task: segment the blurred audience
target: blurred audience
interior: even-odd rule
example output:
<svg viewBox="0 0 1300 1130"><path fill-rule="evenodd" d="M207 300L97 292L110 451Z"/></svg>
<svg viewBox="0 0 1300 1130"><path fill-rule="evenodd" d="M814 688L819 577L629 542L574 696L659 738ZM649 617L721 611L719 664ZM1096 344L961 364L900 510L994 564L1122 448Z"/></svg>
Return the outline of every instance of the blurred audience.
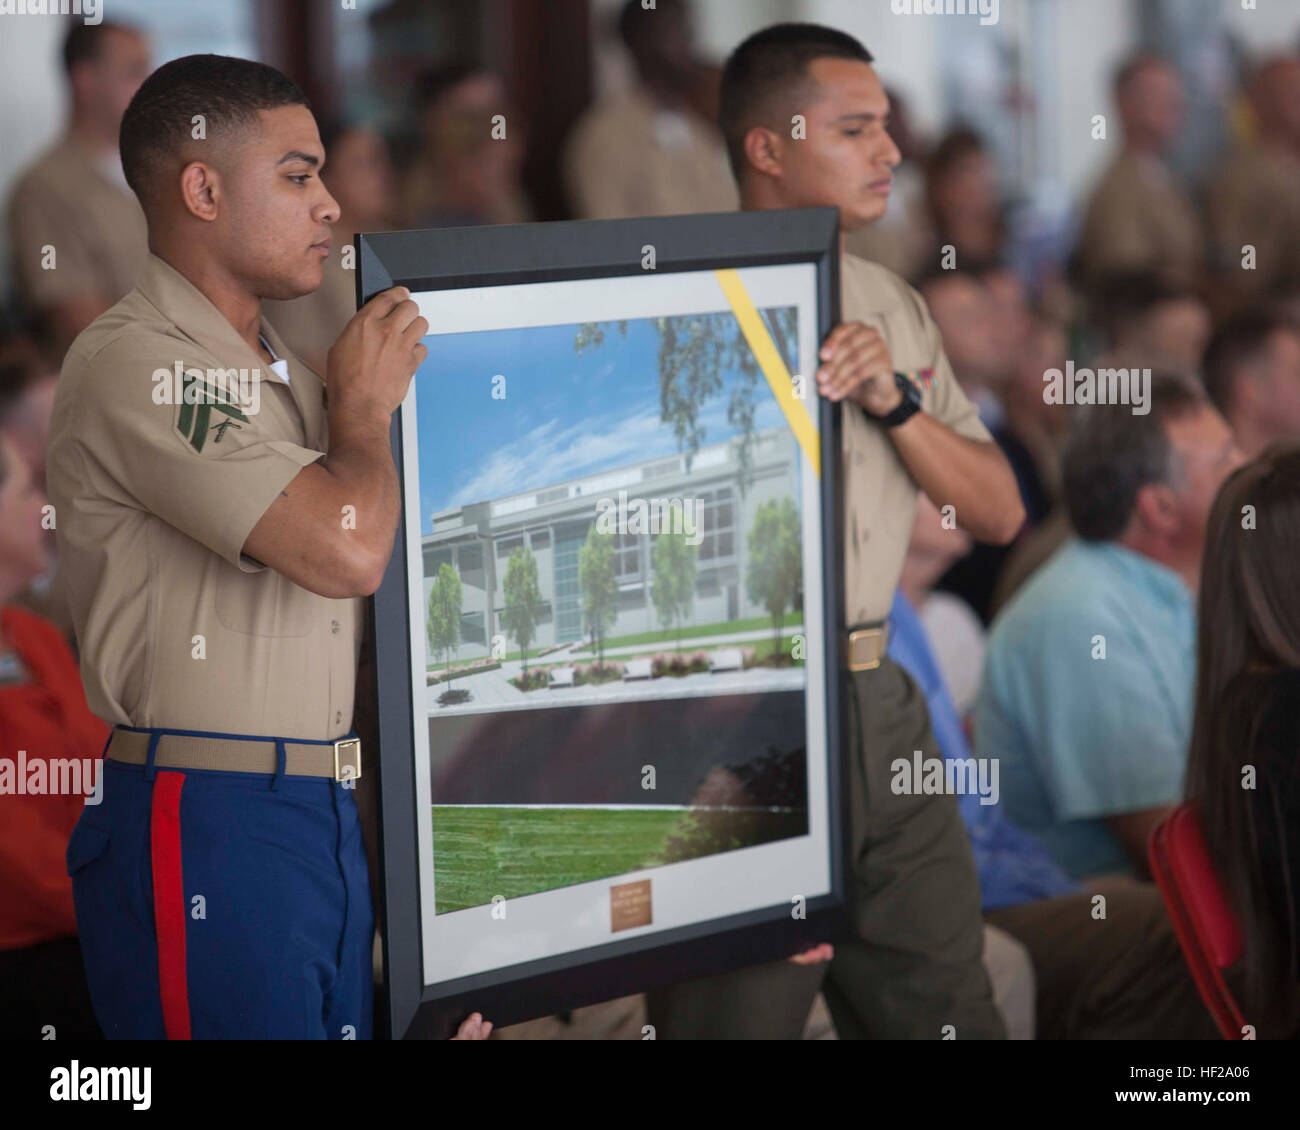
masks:
<svg viewBox="0 0 1300 1130"><path fill-rule="evenodd" d="M105 21L95 25L74 21L64 43L63 56L70 101L70 119L62 137L17 178L8 203L9 236L18 298L42 335L60 356L76 335L133 287L147 255L145 220L136 198L127 186L118 154L118 130L127 104L151 69L149 46L142 32L129 25Z"/></svg>
<svg viewBox="0 0 1300 1130"><path fill-rule="evenodd" d="M1128 366L1173 369L1196 376L1212 330L1211 313L1205 304L1191 288L1169 282L1157 270L1118 273L1106 279L1093 302L1094 317L1104 334L1109 347L1095 362L1095 367Z"/></svg>
<svg viewBox="0 0 1300 1130"><path fill-rule="evenodd" d="M48 567L48 543L41 519L46 497L7 437L0 436L0 774L10 778L0 790L0 1038L98 1038L81 959L71 886L65 863L65 848L99 768L95 763L107 740L108 727L88 711L76 659L59 631L51 624L11 601ZM21 793L14 775L24 773Z"/></svg>
<svg viewBox="0 0 1300 1130"><path fill-rule="evenodd" d="M1216 333L1204 355L1203 378L1208 393L1232 428L1239 448L1247 458L1255 458L1266 446L1279 441L1300 442L1300 325L1279 314L1263 310L1243 312L1225 323Z"/></svg>
<svg viewBox="0 0 1300 1130"><path fill-rule="evenodd" d="M1074 536L1019 591L993 623L976 714L976 752L1001 759L1008 815L1038 838L1071 877L1145 873L1147 835L1180 796L1191 722L1194 607L1208 510L1216 489L1241 460L1230 430L1193 378L1159 372L1152 377L1147 414L1135 415L1129 405L1099 405L1080 410L1064 456L1064 493Z"/></svg>
<svg viewBox="0 0 1300 1130"><path fill-rule="evenodd" d="M419 228L522 223L533 219L533 211L522 186L521 173L525 150L525 126L519 108L510 104L502 78L489 70L467 64L455 64L427 73L417 93L422 146L403 176L400 191L400 218L404 227Z"/></svg>
<svg viewBox="0 0 1300 1130"><path fill-rule="evenodd" d="M660 0L654 9L644 9L639 0L626 0L619 19L619 32L635 66L636 82L632 89L596 103L576 124L566 144L563 163L570 204L578 218L597 219L731 211L738 207L738 197L715 116L700 112L709 99L699 87L710 82L711 73L694 58L688 10L683 0Z"/></svg>
<svg viewBox="0 0 1300 1130"><path fill-rule="evenodd" d="M1217 174L1211 180L1206 199L1221 310L1232 310L1284 287L1300 285L1300 195L1295 188L1300 181L1300 57L1288 56L1268 60L1257 71L1247 89L1254 133L1222 156Z"/></svg>
<svg viewBox="0 0 1300 1130"><path fill-rule="evenodd" d="M1204 238L1200 219L1187 190L1166 159L1184 124L1185 94L1180 74L1170 62L1144 51L1123 63L1116 73L1112 92L1122 127L1122 138L1116 138L1109 122L1105 143L1119 151L1093 191L1085 212L1079 244L1079 267L1086 287L1091 293L1105 278L1117 272L1143 269L1156 271L1184 287L1199 283L1203 272Z"/></svg>
<svg viewBox="0 0 1300 1130"><path fill-rule="evenodd" d="M1046 438L1039 421L1048 419L1048 410L1060 407L1044 404L1042 370L1026 384L1016 369L1025 356L1034 322L1025 305L1023 291L1013 273L993 265L977 273L961 269L932 272L919 287L938 326L955 375L1012 467L1026 512L1021 538L1038 525L1050 510L1051 500L1038 467L1038 457L1017 432L1023 426L1030 441L1040 447ZM935 586L964 600L984 624L991 618L991 602L997 579L1014 548L1015 542L1007 546L976 544L952 564ZM1017 397L1012 408L1012 391Z"/></svg>
<svg viewBox="0 0 1300 1130"><path fill-rule="evenodd" d="M1117 877L1077 884L1066 877L1037 840L1014 825L990 789L986 797L969 790L958 797L960 811L971 840L986 923L986 965L1011 1038L1065 1039L1211 1039L1217 1034L1179 951L1177 939L1155 885ZM908 671L925 697L937 746L946 762L971 764L971 752L933 651L936 640L900 591L891 608L889 654ZM1105 919L1093 915L1095 896L1104 895L1108 904ZM1028 954L1032 975L1027 981L1020 967ZM1029 1024L1022 1018L1025 1003L1034 1005ZM1079 929L1083 921L1094 929Z"/></svg>
<svg viewBox="0 0 1300 1130"><path fill-rule="evenodd" d="M0 436L27 470L37 491L45 491L46 450L58 370L30 339L14 338L0 344ZM11 602L52 622L66 640L73 640L73 624L67 594L57 586L54 564L55 544L52 522L46 522L42 531L50 564L23 589L11 595Z"/></svg>
<svg viewBox="0 0 1300 1130"><path fill-rule="evenodd" d="M325 262L322 284L315 292L289 301L264 300L264 313L292 351L321 376L326 376L326 359L329 349L357 309L353 238L357 233L393 230L396 225L395 182L387 146L382 136L367 125L324 127L321 136L327 159L320 176L340 207L340 218L333 228L333 246Z"/></svg>
<svg viewBox="0 0 1300 1130"><path fill-rule="evenodd" d="M1256 1026L1258 1038L1296 1038L1300 1031L1300 819L1300 602L1294 567L1300 552L1300 448L1293 443L1274 446L1234 473L1222 487L1210 513L1199 609L1195 710L1186 789L1199 815L1211 858L1237 914L1244 941L1244 988L1238 996L1246 1021Z"/></svg>
<svg viewBox="0 0 1300 1130"><path fill-rule="evenodd" d="M923 491L918 497L916 517L900 580L900 590L918 618L931 644L934 657L959 717L964 719L974 704L983 667L985 629L979 618L966 601L951 593L937 591L934 586L954 562L968 555L973 544L970 535L943 516Z"/></svg>

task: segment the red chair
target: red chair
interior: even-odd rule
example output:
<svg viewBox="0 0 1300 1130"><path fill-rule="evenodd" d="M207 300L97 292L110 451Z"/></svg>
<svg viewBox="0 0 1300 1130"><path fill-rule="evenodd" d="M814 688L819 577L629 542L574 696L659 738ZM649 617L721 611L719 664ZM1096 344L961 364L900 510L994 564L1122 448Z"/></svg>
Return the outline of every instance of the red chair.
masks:
<svg viewBox="0 0 1300 1130"><path fill-rule="evenodd" d="M1182 805L1152 831L1148 845L1148 861L1199 993L1225 1039L1241 1040L1246 1022L1235 999L1225 983L1222 971L1235 963L1244 952L1240 926L1215 873L1197 816L1190 805Z"/></svg>

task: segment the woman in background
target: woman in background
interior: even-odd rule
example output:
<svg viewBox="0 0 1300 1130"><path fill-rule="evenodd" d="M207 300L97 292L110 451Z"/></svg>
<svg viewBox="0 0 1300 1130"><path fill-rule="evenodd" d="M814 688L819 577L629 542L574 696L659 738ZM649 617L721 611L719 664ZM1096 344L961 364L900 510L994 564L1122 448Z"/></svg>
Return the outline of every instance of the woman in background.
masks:
<svg viewBox="0 0 1300 1130"><path fill-rule="evenodd" d="M1234 473L1222 486L1211 511L1200 591L1197 690L1187 781L1189 797L1196 807L1212 858L1237 913L1245 942L1243 1015L1260 1037L1293 1038L1300 1029L1300 766L1300 583L1296 570L1300 555L1300 446L1288 445L1270 449Z"/></svg>

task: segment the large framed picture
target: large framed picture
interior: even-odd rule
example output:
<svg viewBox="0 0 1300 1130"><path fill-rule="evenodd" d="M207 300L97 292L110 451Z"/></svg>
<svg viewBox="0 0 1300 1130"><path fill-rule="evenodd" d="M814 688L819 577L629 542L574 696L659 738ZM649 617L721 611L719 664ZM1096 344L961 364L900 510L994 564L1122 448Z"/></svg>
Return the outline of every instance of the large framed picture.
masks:
<svg viewBox="0 0 1300 1130"><path fill-rule="evenodd" d="M790 954L841 935L845 902L844 740L837 652L843 590L838 407L816 396L817 349L837 319L839 245L834 209L358 235L358 302L394 285L408 286L429 324L428 353L393 424L393 449L403 488L403 515L389 568L375 601L387 1034L394 1038L445 1036L473 1009L500 1025Z"/></svg>

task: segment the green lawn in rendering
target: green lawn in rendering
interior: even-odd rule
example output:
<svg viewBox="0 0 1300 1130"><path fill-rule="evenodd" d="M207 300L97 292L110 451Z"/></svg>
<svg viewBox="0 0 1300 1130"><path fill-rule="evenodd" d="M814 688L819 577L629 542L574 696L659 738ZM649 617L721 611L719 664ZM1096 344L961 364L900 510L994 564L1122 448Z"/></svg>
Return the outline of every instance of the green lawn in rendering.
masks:
<svg viewBox="0 0 1300 1130"><path fill-rule="evenodd" d="M614 809L592 806L549 808L433 806L436 914L490 903L494 895L512 898L627 873L679 859L691 858L802 834L807 830L805 811L773 813L764 810Z"/></svg>

